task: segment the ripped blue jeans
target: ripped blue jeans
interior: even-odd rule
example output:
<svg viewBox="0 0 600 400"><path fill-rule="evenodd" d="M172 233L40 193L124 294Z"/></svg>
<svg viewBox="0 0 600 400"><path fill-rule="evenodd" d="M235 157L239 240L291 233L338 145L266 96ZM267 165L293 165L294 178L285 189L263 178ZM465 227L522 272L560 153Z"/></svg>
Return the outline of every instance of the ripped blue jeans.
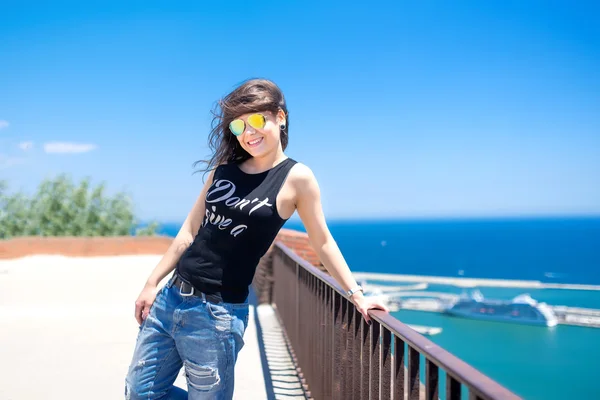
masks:
<svg viewBox="0 0 600 400"><path fill-rule="evenodd" d="M197 400L202 399L229 400L233 398L234 380L234 368L238 353L244 345L243 336L248 323L249 303L223 303L215 304L207 301L204 297L192 296L182 296L179 288L173 285L172 277L157 295L149 314L140 327L132 361L126 378L125 399L152 399L175 400L184 399ZM187 392L173 385L182 366L184 367L187 383Z"/></svg>

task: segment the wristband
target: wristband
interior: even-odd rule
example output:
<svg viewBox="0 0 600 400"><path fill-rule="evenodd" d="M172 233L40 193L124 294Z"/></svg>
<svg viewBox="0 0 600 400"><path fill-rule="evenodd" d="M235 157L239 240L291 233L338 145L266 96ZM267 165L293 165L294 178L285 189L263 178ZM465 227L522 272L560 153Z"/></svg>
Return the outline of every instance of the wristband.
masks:
<svg viewBox="0 0 600 400"><path fill-rule="evenodd" d="M363 288L359 285L354 288L350 289L347 293L348 296L351 296L357 292L360 291L364 293Z"/></svg>

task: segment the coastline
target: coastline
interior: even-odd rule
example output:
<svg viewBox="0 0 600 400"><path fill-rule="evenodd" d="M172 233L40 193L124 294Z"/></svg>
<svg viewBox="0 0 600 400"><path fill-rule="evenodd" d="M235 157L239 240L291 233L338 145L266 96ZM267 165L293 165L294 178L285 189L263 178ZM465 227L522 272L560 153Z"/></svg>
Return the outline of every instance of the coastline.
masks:
<svg viewBox="0 0 600 400"><path fill-rule="evenodd" d="M454 286L464 288L487 287L517 288L540 289L552 289L600 291L600 285L576 284L544 283L540 281L524 280L498 279L470 278L463 278L434 276L412 275L360 272L354 272L353 274L356 280L375 280L393 282L404 282L429 283Z"/></svg>

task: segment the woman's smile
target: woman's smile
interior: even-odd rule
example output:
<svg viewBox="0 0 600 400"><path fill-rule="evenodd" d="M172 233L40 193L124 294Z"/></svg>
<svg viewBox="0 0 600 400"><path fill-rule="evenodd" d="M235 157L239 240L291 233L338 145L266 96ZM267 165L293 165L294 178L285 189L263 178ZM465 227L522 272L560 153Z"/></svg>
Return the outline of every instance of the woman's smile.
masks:
<svg viewBox="0 0 600 400"><path fill-rule="evenodd" d="M256 147L262 143L263 139L262 137L258 137L260 138L256 138L249 141L247 143L250 148L252 148Z"/></svg>

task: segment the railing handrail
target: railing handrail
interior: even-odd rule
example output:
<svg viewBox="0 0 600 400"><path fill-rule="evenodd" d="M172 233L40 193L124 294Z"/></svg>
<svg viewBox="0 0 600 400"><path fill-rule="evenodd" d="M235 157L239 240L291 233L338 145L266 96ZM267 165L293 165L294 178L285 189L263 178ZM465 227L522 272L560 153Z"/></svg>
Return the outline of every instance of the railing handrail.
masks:
<svg viewBox="0 0 600 400"><path fill-rule="evenodd" d="M438 345L431 341L389 314L379 310L370 310L369 315L420 353L424 355L432 362L453 377L462 381L465 385L479 394L494 399L519 399L521 398L498 383ZM274 245L280 249L297 264L321 280L336 291L347 300L351 302L349 297L334 278L320 270L301 257L279 240Z"/></svg>

